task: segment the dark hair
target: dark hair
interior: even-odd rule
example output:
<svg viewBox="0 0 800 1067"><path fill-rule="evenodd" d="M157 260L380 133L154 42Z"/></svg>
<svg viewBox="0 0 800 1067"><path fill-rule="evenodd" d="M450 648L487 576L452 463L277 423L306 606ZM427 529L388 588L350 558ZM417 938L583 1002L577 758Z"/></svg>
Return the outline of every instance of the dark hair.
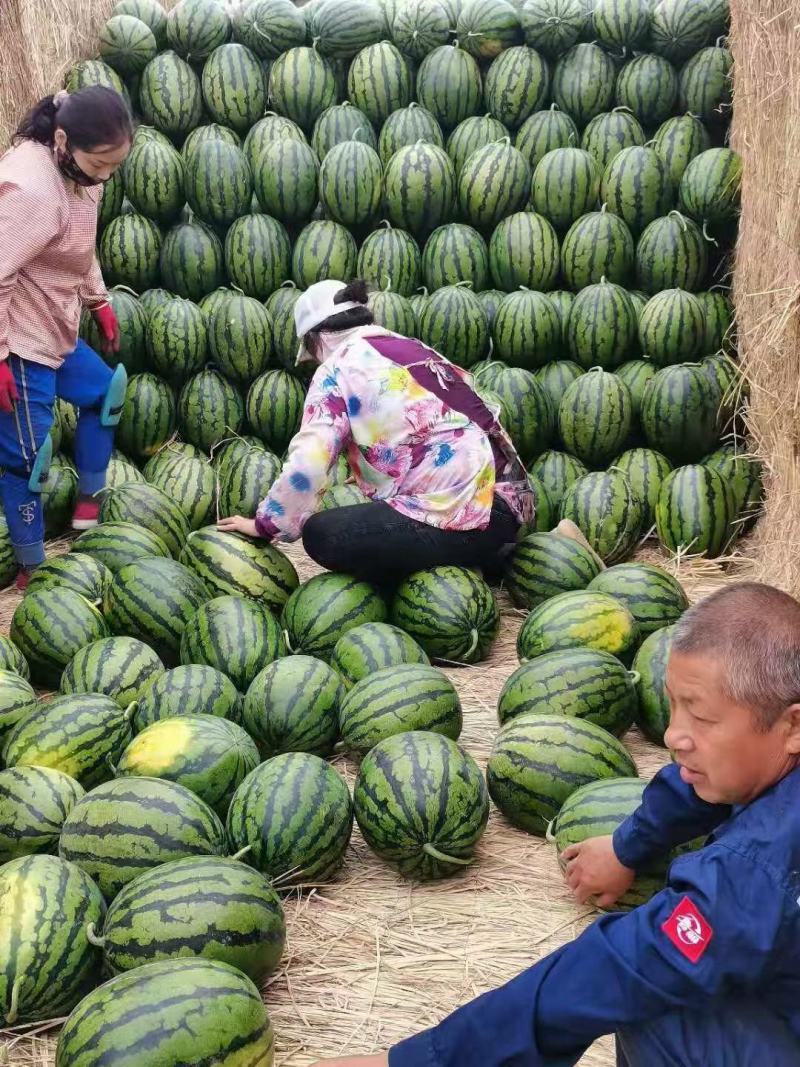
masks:
<svg viewBox="0 0 800 1067"><path fill-rule="evenodd" d="M52 148L57 128L64 129L70 149L88 152L105 145L119 145L133 138L133 121L126 101L116 90L103 86L91 86L68 95L59 94L42 99L25 117L16 132L15 140L31 140Z"/></svg>
<svg viewBox="0 0 800 1067"><path fill-rule="evenodd" d="M364 307L352 308L328 317L313 330L309 331L305 337L305 346L311 353L316 355L320 333L339 332L366 325L371 325L374 321L372 313L367 306L369 297L367 283L363 280L355 280L346 285L334 298L334 303L338 304L350 301L365 305Z"/></svg>

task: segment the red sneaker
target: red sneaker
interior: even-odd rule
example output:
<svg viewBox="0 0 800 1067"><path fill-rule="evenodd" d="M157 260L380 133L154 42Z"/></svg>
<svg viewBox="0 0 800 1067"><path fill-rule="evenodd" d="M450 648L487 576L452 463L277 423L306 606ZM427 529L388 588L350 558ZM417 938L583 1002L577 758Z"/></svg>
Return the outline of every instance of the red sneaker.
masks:
<svg viewBox="0 0 800 1067"><path fill-rule="evenodd" d="M90 498L79 500L74 510L71 525L73 530L86 530L97 526L99 522L99 502Z"/></svg>
<svg viewBox="0 0 800 1067"><path fill-rule="evenodd" d="M23 568L19 568L15 584L17 590L24 593L27 589L33 572L31 569Z"/></svg>

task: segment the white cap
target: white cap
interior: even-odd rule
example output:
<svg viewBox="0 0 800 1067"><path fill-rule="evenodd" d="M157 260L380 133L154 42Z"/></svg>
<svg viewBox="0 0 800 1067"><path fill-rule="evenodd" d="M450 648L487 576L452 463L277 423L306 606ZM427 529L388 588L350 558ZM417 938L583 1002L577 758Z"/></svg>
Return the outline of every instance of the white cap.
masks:
<svg viewBox="0 0 800 1067"><path fill-rule="evenodd" d="M339 313L364 306L354 301L345 301L334 303L335 297L346 288L345 283L335 280L325 280L314 284L301 294L294 307L295 326L298 338L302 340L306 333L315 329L328 318Z"/></svg>

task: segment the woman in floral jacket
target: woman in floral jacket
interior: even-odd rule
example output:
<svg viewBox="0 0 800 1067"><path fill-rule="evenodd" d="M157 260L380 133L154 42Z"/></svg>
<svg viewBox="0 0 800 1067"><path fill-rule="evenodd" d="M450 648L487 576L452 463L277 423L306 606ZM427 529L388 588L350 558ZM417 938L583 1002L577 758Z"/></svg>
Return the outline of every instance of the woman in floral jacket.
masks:
<svg viewBox="0 0 800 1067"><path fill-rule="evenodd" d="M292 541L302 536L307 554L324 567L382 583L397 581L410 572L446 563L493 569L517 535L520 525L533 517L533 500L524 467L496 415L476 393L469 374L417 340L402 337L373 324L364 282L323 281L309 288L296 303L295 316L302 357L320 363L309 389L301 428L292 441L283 470L252 521L238 516L222 520L220 527L275 541ZM317 512L341 454L346 456L353 478L371 503Z"/></svg>

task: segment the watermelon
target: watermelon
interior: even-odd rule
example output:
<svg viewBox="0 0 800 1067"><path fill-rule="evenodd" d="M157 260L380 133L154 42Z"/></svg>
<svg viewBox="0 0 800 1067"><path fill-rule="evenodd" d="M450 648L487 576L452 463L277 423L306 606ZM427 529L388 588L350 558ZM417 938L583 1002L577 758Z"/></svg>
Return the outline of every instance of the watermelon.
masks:
<svg viewBox="0 0 800 1067"><path fill-rule="evenodd" d="M480 61L492 60L504 50L516 44L521 36L519 17L513 5L506 0L462 0L456 26L456 36L460 46Z"/></svg>
<svg viewBox="0 0 800 1067"><path fill-rule="evenodd" d="M354 484L333 486L324 493L320 501L319 511L331 510L343 507L359 506L370 502L369 498Z"/></svg>
<svg viewBox="0 0 800 1067"><path fill-rule="evenodd" d="M583 0L526 0L522 7L521 18L522 27L527 44L551 59L556 59L573 47L581 37L587 25L587 8Z"/></svg>
<svg viewBox="0 0 800 1067"><path fill-rule="evenodd" d="M537 381L550 399L553 408L556 412L569 385L583 374L584 370L578 364L568 360L561 360L545 364L534 372Z"/></svg>
<svg viewBox="0 0 800 1067"><path fill-rule="evenodd" d="M548 532L529 532L519 539L505 567L503 576L504 584L516 606L529 610L562 592L585 589L601 569L601 561L594 552L575 539Z"/></svg>
<svg viewBox="0 0 800 1067"><path fill-rule="evenodd" d="M176 1067L185 1060L186 1018L193 1018L191 1041L196 1062L219 1063L241 1061L272 1067L274 1060L274 1038L268 1015L255 985L240 970L216 960L191 958L154 962L113 979L87 996L70 1016L59 1037L56 1059L57 1067L99 1067L103 1063L128 1060L144 1042L160 1067Z"/></svg>
<svg viewBox="0 0 800 1067"><path fill-rule="evenodd" d="M565 335L570 357L585 369L600 367L611 370L622 363L635 341L637 329L637 316L627 291L618 285L602 279L599 283L590 285L580 291L573 302L567 321Z"/></svg>
<svg viewBox="0 0 800 1067"><path fill-rule="evenodd" d="M284 51L305 45L307 34L306 19L291 0L254 0L245 6L234 19L233 27L236 38L263 59L276 60Z"/></svg>
<svg viewBox="0 0 800 1067"><path fill-rule="evenodd" d="M159 260L161 249L161 234L155 223L141 215L130 213L115 218L104 229L99 246L99 260L107 285L122 285L139 292L156 284L159 276Z"/></svg>
<svg viewBox="0 0 800 1067"><path fill-rule="evenodd" d="M0 1024L4 1027L51 1019L71 1010L98 980L100 956L88 939L86 925L103 923L104 903L95 885L78 867L52 856L24 856L5 863L0 871L0 966ZM50 913L59 915L58 922L47 921Z"/></svg>
<svg viewBox="0 0 800 1067"><path fill-rule="evenodd" d="M10 626L10 637L29 665L34 680L48 687L57 686L62 670L78 650L88 643L108 635L108 628L100 612L83 596L69 588L40 588L29 592L14 610Z"/></svg>
<svg viewBox="0 0 800 1067"><path fill-rule="evenodd" d="M473 115L460 122L447 138L447 152L453 164L456 176L459 176L467 159L476 151L509 136L509 132L502 122L489 115L479 116Z"/></svg>
<svg viewBox="0 0 800 1067"><path fill-rule="evenodd" d="M632 400L629 388L615 375L598 368L593 368L570 385L565 392L559 407L558 418L559 432L567 450L588 466L604 466L618 453L628 437L632 422Z"/></svg>
<svg viewBox="0 0 800 1067"><path fill-rule="evenodd" d="M103 694L115 700L123 710L139 700L142 694L158 676L164 672L163 664L155 652L141 641L127 637L111 637L90 643L80 650L67 665L61 678L60 692L68 695L91 694Z"/></svg>
<svg viewBox="0 0 800 1067"><path fill-rule="evenodd" d="M109 491L103 497L100 506L100 523L134 523L160 538L172 556L177 556L186 542L190 527L188 517L170 496L154 485L144 484L140 482L131 482ZM109 568L115 572L119 570L119 566Z"/></svg>
<svg viewBox="0 0 800 1067"><path fill-rule="evenodd" d="M420 104L427 108L446 132L451 131L467 118L476 115L480 109L483 95L483 88L480 69L475 59L464 49L454 45L446 44L429 53L422 62L417 74L417 97Z"/></svg>
<svg viewBox="0 0 800 1067"><path fill-rule="evenodd" d="M538 111L528 117L517 132L515 140L515 146L527 160L533 172L546 154L553 150L577 145L579 140L579 132L571 117L558 109L557 105L552 104L550 109Z"/></svg>
<svg viewBox="0 0 800 1067"><path fill-rule="evenodd" d="M298 583L296 571L290 561L274 546L249 539L237 534L225 533L211 526L190 534L180 561L202 578L212 596L225 594L250 597L263 602L270 610L279 612Z"/></svg>
<svg viewBox="0 0 800 1067"><path fill-rule="evenodd" d="M364 113L348 101L326 109L316 120L311 139L311 146L318 160L322 161L332 148L352 140L361 142L376 150L378 146L377 137L370 121Z"/></svg>
<svg viewBox="0 0 800 1067"><path fill-rule="evenodd" d="M504 291L497 289L489 289L477 294L486 314L490 329L492 329L495 317L500 305L506 294Z"/></svg>
<svg viewBox="0 0 800 1067"><path fill-rule="evenodd" d="M243 151L236 146L222 141L208 141L199 145L192 154L186 166L186 197L193 212L204 222L210 225L223 228L249 212L253 193L252 175Z"/></svg>
<svg viewBox="0 0 800 1067"><path fill-rule="evenodd" d="M409 300L399 294L386 290L371 294L368 304L375 324L397 334L412 336L416 331L417 323L415 314Z"/></svg>
<svg viewBox="0 0 800 1067"><path fill-rule="evenodd" d="M137 18L149 26L155 37L159 50L167 45L166 31L167 21L167 15L162 5L156 0L118 0L111 12L113 16L127 14Z"/></svg>
<svg viewBox="0 0 800 1067"><path fill-rule="evenodd" d="M694 294L702 308L705 320L705 327L702 351L706 353L713 353L718 352L732 343L733 307L729 296L722 292L716 291L708 291Z"/></svg>
<svg viewBox="0 0 800 1067"><path fill-rule="evenodd" d="M537 165L533 175L531 195L531 207L542 215L558 230L565 231L580 217L595 208L598 196L600 176L592 156L580 148L569 147L555 149L544 156Z"/></svg>
<svg viewBox="0 0 800 1067"><path fill-rule="evenodd" d="M354 808L359 827L368 846L380 857L398 868L403 875L425 880L447 877L473 861L475 846L485 830L489 812L489 801L484 781L475 761L452 740L427 731L408 731L384 739L372 749L362 762L354 792Z"/></svg>
<svg viewBox="0 0 800 1067"><path fill-rule="evenodd" d="M117 441L120 448L128 455L140 459L153 455L170 439L175 427L175 399L172 389L162 380L153 374L145 373L132 376L128 381L122 416L117 429Z"/></svg>
<svg viewBox="0 0 800 1067"><path fill-rule="evenodd" d="M654 8L651 14L650 35L650 45L654 52L673 62L682 62L704 45L710 34L710 19L707 5L702 3L694 4L688 3L684 0L662 0Z"/></svg>
<svg viewBox="0 0 800 1067"><path fill-rule="evenodd" d="M327 662L330 658L336 643L343 634L364 623L385 621L388 610L384 601L372 586L345 575L326 573L315 576L292 593L283 611L281 620L287 645L291 653L311 655Z"/></svg>
<svg viewBox="0 0 800 1067"><path fill-rule="evenodd" d="M233 292L223 300L209 318L208 339L210 356L221 373L235 384L244 385L251 382L266 369L272 350L272 325L268 312L258 300Z"/></svg>
<svg viewBox="0 0 800 1067"><path fill-rule="evenodd" d="M111 698L99 692L59 697L35 707L4 735L2 754L5 766L31 766L48 767L69 775L87 789L113 777L113 770L109 763L115 763L131 736L130 711L126 712Z"/></svg>
<svg viewBox="0 0 800 1067"><path fill-rule="evenodd" d="M570 228L564 238L561 250L561 273L568 288L576 292L604 278L609 282L626 286L633 270L635 249L633 237L627 224L623 219L607 210L605 204L599 212L592 212L577 220Z"/></svg>
<svg viewBox="0 0 800 1067"><path fill-rule="evenodd" d="M217 508L220 516L241 515L248 518L253 518L278 476L281 468L280 462L276 456L262 447L250 449L225 465L224 474L218 497Z"/></svg>
<svg viewBox="0 0 800 1067"><path fill-rule="evenodd" d="M455 177L452 165L444 150L433 144L421 142L401 149L391 158L384 176L384 192L389 219L395 225L409 231L415 235L425 235L440 225L449 221L453 208L455 193Z"/></svg>
<svg viewBox="0 0 800 1067"><path fill-rule="evenodd" d="M637 676L610 653L591 649L567 649L546 654L520 666L506 681L498 699L498 717L501 725L526 713L547 714L561 714L593 723L620 738L631 725L638 709L636 683Z"/></svg>
<svg viewBox="0 0 800 1067"><path fill-rule="evenodd" d="M142 874L119 893L107 913L100 938L107 967L117 973L131 970L156 961L190 956L221 961L244 971L253 981L260 981L276 970L285 946L285 922L280 900L263 875L235 860L209 856L176 860Z"/></svg>
<svg viewBox="0 0 800 1067"><path fill-rule="evenodd" d="M191 529L198 529L210 522L215 511L216 495L216 481L213 470L205 458L196 458L192 456L178 456L170 463L165 463L153 474L149 477L149 481L171 498L186 515Z"/></svg>
<svg viewBox="0 0 800 1067"><path fill-rule="evenodd" d="M748 530L763 511L764 493L762 463L753 457L738 451L734 444L726 444L704 458L702 463L716 470L727 480L733 496L736 525L743 534Z"/></svg>
<svg viewBox="0 0 800 1067"><path fill-rule="evenodd" d="M298 288L306 288L317 282L332 277L347 283L353 278L356 270L358 250L354 239L347 229L334 221L313 221L300 232L295 244L292 259L292 277Z"/></svg>
<svg viewBox="0 0 800 1067"><path fill-rule="evenodd" d="M237 849L249 848L248 862L281 886L318 884L329 879L342 863L351 835L353 818L351 797L347 786L338 772L319 757L309 753L283 753L263 763L247 776L234 795L228 814L227 831L233 847Z"/></svg>
<svg viewBox="0 0 800 1067"><path fill-rule="evenodd" d="M342 700L339 711L339 725L345 748L362 756L385 738L412 730L424 730L457 740L462 730L461 702L452 682L437 668L423 664L399 664L380 669L355 684Z"/></svg>
<svg viewBox="0 0 800 1067"><path fill-rule="evenodd" d="M145 345L149 316L147 312L130 292L123 288L112 288L109 292L109 302L116 315L120 331L120 344L119 351L104 357L112 364L122 363L130 375L145 370L146 358L146 349ZM85 311L81 320L81 335L95 351L101 351L103 342L98 326L92 316ZM57 432L60 425L60 419L55 422L53 429Z"/></svg>
<svg viewBox="0 0 800 1067"><path fill-rule="evenodd" d="M733 220L738 216L742 178L742 159L736 152L728 148L711 148L698 154L688 165L680 181L679 200L681 209L698 223L707 224L719 224Z"/></svg>
<svg viewBox="0 0 800 1067"><path fill-rule="evenodd" d="M204 66L202 77L202 90L205 106L212 119L241 133L246 132L265 112L267 100L267 87L259 60L249 49L240 44L222 44L211 53Z"/></svg>
<svg viewBox="0 0 800 1067"><path fill-rule="evenodd" d="M136 211L159 224L171 224L181 212L185 199L185 179L184 162L180 154L171 146L153 142L144 142L133 149L125 164L124 171L125 193Z"/></svg>
<svg viewBox="0 0 800 1067"><path fill-rule="evenodd" d="M133 727L137 733L156 722L185 715L213 715L239 722L241 698L233 683L222 673L208 666L198 664L177 667L156 676L144 692L134 712Z"/></svg>
<svg viewBox="0 0 800 1067"><path fill-rule="evenodd" d="M542 836L569 796L581 785L607 778L636 777L636 768L627 750L612 734L590 721L573 716L530 712L513 718L499 732L487 764L487 782L490 796L501 811L512 824L528 832Z"/></svg>
<svg viewBox="0 0 800 1067"><path fill-rule="evenodd" d="M0 669L17 674L24 679L30 679L30 669L24 655L8 636L0 635ZM0 723L0 730L3 724Z"/></svg>
<svg viewBox="0 0 800 1067"><path fill-rule="evenodd" d="M703 555L713 558L721 556L729 543L731 534L730 525L735 516L735 503L730 485L716 469L699 464L678 467L665 478L660 489L655 511L657 532L662 545L672 553Z"/></svg>
<svg viewBox="0 0 800 1067"><path fill-rule="evenodd" d="M84 790L76 780L61 771L50 768L24 765L0 771L0 865L27 855L55 852L63 822L72 807L84 794Z"/></svg>
<svg viewBox="0 0 800 1067"><path fill-rule="evenodd" d="M392 157L400 148L415 144L421 140L435 145L441 148L444 144L443 134L438 122L428 110L417 103L413 102L407 107L398 109L388 116L382 127L378 147L379 153L383 167L387 166Z"/></svg>
<svg viewBox="0 0 800 1067"><path fill-rule="evenodd" d="M181 154L186 164L193 153L200 145L209 141L222 141L230 145L242 148L242 139L235 131L226 126L216 123L209 123L202 126L196 127L186 138L181 148ZM249 154L246 159L251 162Z"/></svg>
<svg viewBox="0 0 800 1067"><path fill-rule="evenodd" d="M259 176L261 155L277 140L292 139L303 143L307 142L306 136L297 124L291 120L274 112L268 112L252 126L243 143L243 149L256 181ZM239 139L237 134L233 134L238 143Z"/></svg>
<svg viewBox="0 0 800 1067"><path fill-rule="evenodd" d="M244 416L244 408L239 391L215 370L207 368L188 380L179 394L177 405L177 419L180 432L189 441L204 451L209 450L226 438L237 433L241 426Z"/></svg>
<svg viewBox="0 0 800 1067"><path fill-rule="evenodd" d="M67 555L52 558L39 565L32 574L28 589L41 589L57 587L72 589L94 604L101 599L112 577L107 567L87 554L73 552ZM4 661L0 658L0 668Z"/></svg>
<svg viewBox="0 0 800 1067"><path fill-rule="evenodd" d="M626 604L636 620L641 634L644 638L657 630L676 621L689 605L685 592L677 580L661 568L645 563L624 563L609 568L597 576L590 584L589 589L608 593Z"/></svg>
<svg viewBox="0 0 800 1067"><path fill-rule="evenodd" d="M645 53L632 59L623 66L618 75L616 87L616 102L618 106L627 107L644 127L651 128L666 120L673 113L678 95L678 77L672 65L661 56ZM619 0L610 0L615 3Z"/></svg>
<svg viewBox="0 0 800 1067"><path fill-rule="evenodd" d="M255 171L255 191L263 211L286 225L303 225L310 219L318 203L319 162L312 148L304 142L293 138L283 137L270 142L260 153Z"/></svg>
<svg viewBox="0 0 800 1067"><path fill-rule="evenodd" d="M390 25L392 39L399 50L416 62L422 61L428 53L448 43L452 26L446 6L437 0L419 0L419 2L399 5L394 18Z"/></svg>
<svg viewBox="0 0 800 1067"><path fill-rule="evenodd" d="M680 109L709 124L728 122L732 100L732 77L733 57L729 48L718 46L702 48L692 56L681 69L678 88L678 98Z"/></svg>
<svg viewBox="0 0 800 1067"><path fill-rule="evenodd" d="M217 473L220 481L224 481L230 468L242 455L246 455L252 449L259 449L263 451L267 451L266 447L260 439L252 435L242 436L236 435L222 442L214 450L211 460L212 466Z"/></svg>
<svg viewBox="0 0 800 1067"><path fill-rule="evenodd" d="M446 286L454 286L461 282L470 282L474 294L486 289L489 278L489 252L484 238L472 227L459 223L452 223L436 229L427 240L423 253L422 264L425 286L432 292Z"/></svg>
<svg viewBox="0 0 800 1067"><path fill-rule="evenodd" d="M185 59L196 62L204 59L215 49L226 42L230 35L231 27L230 19L224 6L214 0L181 0L167 15L166 34L170 47Z"/></svg>
<svg viewBox="0 0 800 1067"><path fill-rule="evenodd" d="M164 661L177 658L184 629L207 597L207 592L201 580L181 564L169 559L145 558L122 567L115 576L106 594L104 602L104 611L107 622L115 633L136 637L155 648Z"/></svg>
<svg viewBox="0 0 800 1067"><path fill-rule="evenodd" d="M310 656L288 656L265 667L252 682L243 703L243 725L256 742L265 760L283 752L308 752L324 757L330 755L339 736L338 711L343 689L338 675L324 663Z"/></svg>
<svg viewBox="0 0 800 1067"><path fill-rule="evenodd" d="M271 68L269 80L269 97L272 107L281 115L291 120L305 131L310 132L317 118L328 108L336 104L336 83L334 70L330 62L311 47L293 47L279 56Z"/></svg>
<svg viewBox="0 0 800 1067"><path fill-rule="evenodd" d="M307 28L314 46L323 56L350 59L363 49L381 40L385 29L384 17L378 0L320 0L308 10Z"/></svg>
<svg viewBox="0 0 800 1067"><path fill-rule="evenodd" d="M653 146L667 165L668 171L674 187L677 188L689 162L696 156L710 147L709 135L702 121L694 115L688 114L668 118L661 124L656 132Z"/></svg>
<svg viewBox="0 0 800 1067"><path fill-rule="evenodd" d="M675 627L671 625L654 631L645 639L637 653L633 663L633 669L638 675L637 688L638 700L637 723L649 740L661 746L665 745L664 735L669 724L670 714L669 700L665 688L665 674Z"/></svg>
<svg viewBox="0 0 800 1067"><path fill-rule="evenodd" d="M415 639L432 659L457 663L476 663L486 658L499 630L499 610L492 591L476 571L463 567L444 565L413 573L397 587L391 607L391 621Z"/></svg>
<svg viewBox="0 0 800 1067"><path fill-rule="evenodd" d="M393 112L408 106L413 98L413 78L407 62L394 45L387 41L382 41L364 48L354 58L347 74L346 97L364 113L375 128L380 128Z"/></svg>
<svg viewBox="0 0 800 1067"><path fill-rule="evenodd" d="M627 106L617 106L612 111L599 114L588 123L581 137L580 146L592 156L601 175L609 164L623 148L645 144L646 136L639 121Z"/></svg>
<svg viewBox="0 0 800 1067"><path fill-rule="evenodd" d="M59 455L55 455L51 464L41 496L41 502L44 512L46 537L60 536L70 524L78 493L78 474L71 462ZM3 523L0 528L3 532L5 555L4 566L0 573L4 579L4 585L8 585L16 575L16 561Z"/></svg>
<svg viewBox="0 0 800 1067"><path fill-rule="evenodd" d="M200 124L203 106L203 97L199 78L190 65L174 51L165 51L152 60L143 71L139 87L139 101L142 113L147 123L177 142L181 142L193 128Z"/></svg>
<svg viewBox="0 0 800 1067"><path fill-rule="evenodd" d="M579 127L583 127L595 116L609 109L612 103L616 79L616 70L610 57L596 44L581 43L575 45L558 59L553 72L552 97L555 103L572 117Z"/></svg>
<svg viewBox="0 0 800 1067"><path fill-rule="evenodd" d="M613 461L613 466L625 474L635 495L643 506L643 531L651 527L655 518L655 510L661 484L672 469L670 462L662 453L646 448L634 448L623 453Z"/></svg>
<svg viewBox="0 0 800 1067"><path fill-rule="evenodd" d="M411 637L399 628L383 622L374 622L361 625L345 633L337 642L332 653L330 662L348 689L363 679L371 677L379 671L404 664L429 664L429 659L419 644Z"/></svg>
<svg viewBox="0 0 800 1067"><path fill-rule="evenodd" d="M278 453L283 452L300 426L303 411L304 391L298 380L283 370L272 370L264 373L254 381L247 395L246 409L248 422L257 435Z"/></svg>
<svg viewBox="0 0 800 1067"><path fill-rule="evenodd" d="M620 601L604 593L584 591L569 591L557 595L539 605L528 615L518 636L517 651L520 661L524 662L549 652L572 648L590 648L608 652L624 660L632 656L639 641L639 633L636 621L627 607Z"/></svg>
<svg viewBox="0 0 800 1067"><path fill-rule="evenodd" d="M649 8L647 4L641 4L636 0L596 0L592 12L592 27L595 38L611 51L631 49L635 46L641 44L646 37L649 25Z"/></svg>
<svg viewBox="0 0 800 1067"><path fill-rule="evenodd" d="M614 563L630 555L643 532L644 505L623 472L611 468L607 471L592 472L575 481L566 491L561 506L561 518L571 520L581 531L593 549L606 564Z"/></svg>
<svg viewBox="0 0 800 1067"><path fill-rule="evenodd" d="M644 307L639 320L639 341L642 353L659 367L690 361L701 353L705 338L705 317L702 306L691 293L680 289L667 289L653 296Z"/></svg>
<svg viewBox="0 0 800 1067"><path fill-rule="evenodd" d="M90 557L98 564L113 574L129 564L146 557L160 556L165 558L170 555L169 548L159 536L136 522L112 522L107 520L100 525L81 533L73 542L73 550L81 555ZM102 592L106 593L110 584L108 580L104 580ZM98 597L92 596L93 603Z"/></svg>
<svg viewBox="0 0 800 1067"><path fill-rule="evenodd" d="M149 317L147 328L147 348L154 371L159 375L174 384L181 384L189 377L201 371L206 361L207 349L207 335L205 317L196 304L178 297L155 309Z"/></svg>
<svg viewBox="0 0 800 1067"><path fill-rule="evenodd" d="M15 671L3 667L0 671L0 737L11 727L37 708L37 698L35 692L29 682Z"/></svg>
<svg viewBox="0 0 800 1067"><path fill-rule="evenodd" d="M532 369L545 363L550 359L560 340L560 320L552 304L543 293L523 289L506 296L498 309L493 326L494 347L496 355L510 365Z"/></svg>
<svg viewBox="0 0 800 1067"><path fill-rule="evenodd" d="M626 361L615 369L615 373L630 389L633 402L633 410L634 418L638 419L646 385L655 375L658 369L650 361L642 359L635 359Z"/></svg>
<svg viewBox="0 0 800 1067"><path fill-rule="evenodd" d="M541 291L551 290L556 283L559 270L559 242L553 227L547 219L532 211L522 211L511 214L502 220L493 231L489 246L489 264L493 283L501 290L511 293L521 287Z"/></svg>
<svg viewBox="0 0 800 1067"><path fill-rule="evenodd" d="M506 428L523 460L529 461L549 445L554 433L555 413L547 395L531 372L523 368L507 367L498 362L489 365L493 369L490 374L483 373L477 376L478 383L496 393L507 414Z"/></svg>
<svg viewBox="0 0 800 1067"><path fill-rule="evenodd" d="M98 218L97 223L99 235L111 221L121 214L125 196L123 172L121 169L116 171L105 184L103 194L98 207Z"/></svg>
<svg viewBox="0 0 800 1067"><path fill-rule="evenodd" d="M609 211L623 218L634 234L641 233L647 225L666 213L672 205L673 189L668 170L660 155L653 148L636 146L624 149L614 157L607 167L603 175L600 188L600 200L607 205Z"/></svg>
<svg viewBox="0 0 800 1067"><path fill-rule="evenodd" d="M184 630L180 648L181 663L186 664L205 664L221 671L230 678L241 692L245 692L260 669L285 653L284 641L276 620L267 607L247 598L229 595L216 597L201 606L192 619L192 625Z"/></svg>
<svg viewBox="0 0 800 1067"><path fill-rule="evenodd" d="M449 285L436 291L429 299L419 321L419 336L423 343L463 367L470 367L486 356L489 346L489 330L485 312L477 297L465 283Z"/></svg>
<svg viewBox="0 0 800 1067"><path fill-rule="evenodd" d="M180 460L188 458L207 462L207 458L195 445L173 438L161 449L147 461L143 468L144 479L150 483L162 477L163 473Z"/></svg>
<svg viewBox="0 0 800 1067"><path fill-rule="evenodd" d="M218 236L208 227L198 221L177 224L165 235L160 260L160 271L164 284L176 294L196 302L224 283L224 257L223 246Z"/></svg>
<svg viewBox="0 0 800 1067"><path fill-rule="evenodd" d="M530 168L523 155L507 141L490 144L469 156L461 169L458 184L458 198L460 209L465 218L477 229L490 232L506 216L521 209L529 197L531 181Z"/></svg>
<svg viewBox="0 0 800 1067"><path fill-rule="evenodd" d="M150 777L178 783L189 789L224 818L233 793L245 776L259 764L260 758L255 743L241 727L223 717L199 714L160 720L144 728L125 748L116 767L116 778Z"/></svg>
<svg viewBox="0 0 800 1067"><path fill-rule="evenodd" d="M695 222L675 211L664 217L656 219L645 228L636 246L636 283L648 293L655 294L665 289L678 288L690 291L695 291L702 288L706 277L708 262L706 244L702 232Z"/></svg>
<svg viewBox="0 0 800 1067"><path fill-rule="evenodd" d="M486 75L484 90L486 105L490 113L510 130L516 130L533 114L543 107L548 98L550 77L547 62L533 49L525 46L509 47L493 61Z"/></svg>
<svg viewBox="0 0 800 1067"><path fill-rule="evenodd" d="M373 221L381 205L382 189L382 167L380 158L374 148L355 140L350 140L332 148L326 156L320 169L319 178L319 198L329 217L348 227L364 226Z"/></svg>
<svg viewBox="0 0 800 1067"><path fill-rule="evenodd" d="M680 364L662 368L645 388L640 416L642 428L649 446L664 453L669 459L679 462L694 462L713 449L718 439L717 416L722 397L719 386L699 364Z"/></svg>

